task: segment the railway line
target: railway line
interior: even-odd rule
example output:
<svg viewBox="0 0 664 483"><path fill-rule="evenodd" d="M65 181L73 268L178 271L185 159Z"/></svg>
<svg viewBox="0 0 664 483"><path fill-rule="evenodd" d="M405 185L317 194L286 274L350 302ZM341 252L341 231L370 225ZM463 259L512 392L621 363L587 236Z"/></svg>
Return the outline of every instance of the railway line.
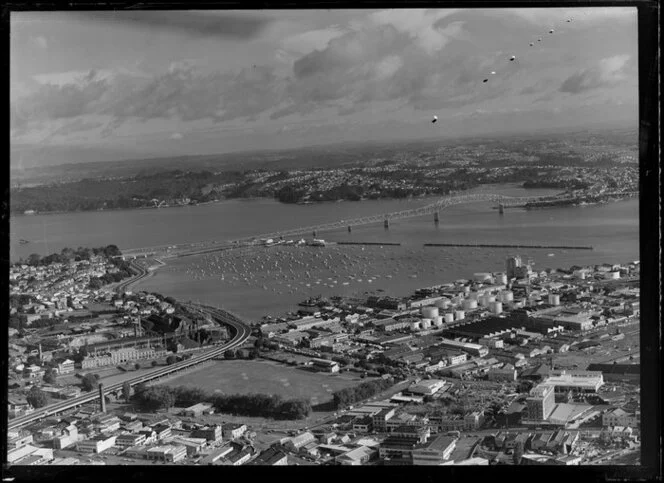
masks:
<svg viewBox="0 0 664 483"><path fill-rule="evenodd" d="M142 383L153 382L215 358L222 354L227 350L237 348L245 342L251 333L250 327L236 315L212 306L203 306L189 303L189 306L209 315L219 323L229 326L234 337L225 344L217 347L203 354L196 355L190 359L172 364L172 365L160 368L122 382L116 383L103 388L104 394L120 393L126 381L132 387ZM99 398L98 391L91 391L90 393L41 408L28 415L21 416L8 421L7 429L16 429L28 424L82 405L93 401Z"/></svg>

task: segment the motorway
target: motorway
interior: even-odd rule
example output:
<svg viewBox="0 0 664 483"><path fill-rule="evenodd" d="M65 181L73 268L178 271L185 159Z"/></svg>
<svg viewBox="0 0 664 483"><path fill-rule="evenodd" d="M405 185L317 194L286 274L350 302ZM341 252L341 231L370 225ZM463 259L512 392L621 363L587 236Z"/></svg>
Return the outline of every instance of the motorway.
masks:
<svg viewBox="0 0 664 483"><path fill-rule="evenodd" d="M218 346L204 354L196 355L190 359L169 365L127 380L104 387L104 394L120 392L125 382L129 382L130 386L157 380L165 377L171 374L185 370L203 362L213 359L221 355L227 350L236 348L243 344L251 334L251 328L238 317L223 310L209 306L197 306L193 304L188 305L202 312L206 312L219 323L229 326L234 336L230 341L223 345ZM99 397L98 391L94 390L86 394L41 408L28 415L18 417L8 422L7 429L16 429L30 423L98 399Z"/></svg>

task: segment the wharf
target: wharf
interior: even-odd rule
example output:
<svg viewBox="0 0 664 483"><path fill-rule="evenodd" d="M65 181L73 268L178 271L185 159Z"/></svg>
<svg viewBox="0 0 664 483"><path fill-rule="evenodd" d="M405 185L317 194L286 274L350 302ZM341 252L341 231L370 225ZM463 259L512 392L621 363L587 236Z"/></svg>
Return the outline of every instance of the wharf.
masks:
<svg viewBox="0 0 664 483"><path fill-rule="evenodd" d="M424 247L470 247L477 248L475 247L484 248L510 248L533 249L554 249L577 250L593 250L593 246L565 246L543 245L531 245L509 244L457 244L435 243L425 243Z"/></svg>
<svg viewBox="0 0 664 483"><path fill-rule="evenodd" d="M402 243L392 242L356 242L344 241L340 241L335 243L338 245L361 245L384 246L400 246L401 244Z"/></svg>

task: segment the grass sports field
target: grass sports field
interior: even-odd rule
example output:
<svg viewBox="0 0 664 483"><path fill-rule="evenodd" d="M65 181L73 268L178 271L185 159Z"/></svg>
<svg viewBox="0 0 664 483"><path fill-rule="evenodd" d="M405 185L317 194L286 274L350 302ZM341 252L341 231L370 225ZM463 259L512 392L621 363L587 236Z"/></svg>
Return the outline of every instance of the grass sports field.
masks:
<svg viewBox="0 0 664 483"><path fill-rule="evenodd" d="M172 387L179 386L199 387L211 393L215 392L229 394L238 393L242 394L257 393L279 395L285 399L296 398L305 398L310 400L312 405L328 402L332 399L332 393L339 389L356 385L369 379L362 379L355 373L333 374L312 372L271 361L261 360L231 360L217 362L213 365L205 367L200 370L167 380L164 384Z"/></svg>

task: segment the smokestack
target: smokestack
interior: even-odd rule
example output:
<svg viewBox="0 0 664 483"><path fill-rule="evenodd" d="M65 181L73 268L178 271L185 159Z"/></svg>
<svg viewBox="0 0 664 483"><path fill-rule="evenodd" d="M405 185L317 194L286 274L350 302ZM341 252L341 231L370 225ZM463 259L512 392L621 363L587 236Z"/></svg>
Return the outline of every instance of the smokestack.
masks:
<svg viewBox="0 0 664 483"><path fill-rule="evenodd" d="M42 351L42 347L41 342L38 347L39 353L39 358L41 362L43 359Z"/></svg>
<svg viewBox="0 0 664 483"><path fill-rule="evenodd" d="M103 384L100 383L98 387L99 389L99 393L101 410L104 414L106 411L106 406L104 394L103 389Z"/></svg>

